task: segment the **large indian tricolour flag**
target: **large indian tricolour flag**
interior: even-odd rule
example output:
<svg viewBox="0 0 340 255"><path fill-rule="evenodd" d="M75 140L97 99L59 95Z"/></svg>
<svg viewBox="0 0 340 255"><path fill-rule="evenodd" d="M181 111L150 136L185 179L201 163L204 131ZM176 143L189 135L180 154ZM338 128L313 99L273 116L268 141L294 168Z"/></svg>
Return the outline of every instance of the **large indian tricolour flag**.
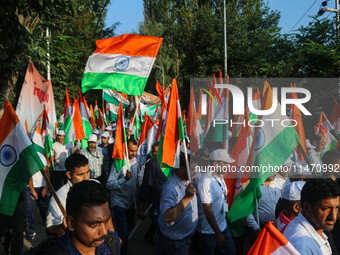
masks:
<svg viewBox="0 0 340 255"><path fill-rule="evenodd" d="M277 105L276 110L272 113L259 118L261 127L256 128L252 145L247 162L247 166L254 166L257 168L249 175L250 179L244 177L241 182L244 183L246 178L250 183L243 189L242 189L234 199L227 217L231 223L235 222L240 219L246 217L250 214L254 213L256 208L256 201L261 195L260 186L267 178L273 174L273 169L281 166L289 157L295 148L300 142L299 137L294 127L286 115L281 115L279 103ZM264 95L261 110L269 110L273 103L273 93L268 83L266 83L263 92ZM272 127L271 120L276 120ZM242 175L245 176L246 172Z"/></svg>
<svg viewBox="0 0 340 255"><path fill-rule="evenodd" d="M84 75L82 82L82 91L83 93L90 89L111 89L131 95L142 95L148 78L157 55L163 39L158 37L144 36L133 34L124 34L119 36L96 41L96 49L89 58L86 65Z"/></svg>
<svg viewBox="0 0 340 255"><path fill-rule="evenodd" d="M12 106L8 100L5 103L4 113L0 121L0 213L7 215L13 215L20 193L25 189L32 175L45 167L38 155L34 146L27 135L26 131L21 124Z"/></svg>

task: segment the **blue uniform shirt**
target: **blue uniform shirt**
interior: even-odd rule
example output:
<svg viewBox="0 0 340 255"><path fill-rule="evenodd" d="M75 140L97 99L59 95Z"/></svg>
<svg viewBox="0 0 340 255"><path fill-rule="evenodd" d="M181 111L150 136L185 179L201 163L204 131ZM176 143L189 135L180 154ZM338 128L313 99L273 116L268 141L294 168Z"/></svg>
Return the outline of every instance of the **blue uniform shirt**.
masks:
<svg viewBox="0 0 340 255"><path fill-rule="evenodd" d="M195 231L198 221L197 197L196 196L192 199L178 219L170 224L167 224L164 219L164 213L169 209L177 205L182 199L185 195L186 186L181 179L180 180L175 173L164 185L162 189L161 195L160 210L160 214L158 220L159 225L161 231L163 235L172 240L179 240L184 238L190 235Z"/></svg>

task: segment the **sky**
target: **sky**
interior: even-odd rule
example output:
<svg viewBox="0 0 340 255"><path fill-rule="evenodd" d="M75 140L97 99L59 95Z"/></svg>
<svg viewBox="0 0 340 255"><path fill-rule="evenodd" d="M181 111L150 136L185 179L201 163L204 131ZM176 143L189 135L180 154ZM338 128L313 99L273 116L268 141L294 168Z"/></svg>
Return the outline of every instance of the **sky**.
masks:
<svg viewBox="0 0 340 255"><path fill-rule="evenodd" d="M279 25L282 28L282 33L288 33L293 28L292 32L297 29L302 25L306 26L312 20L309 16L317 14L323 1L324 0L269 0L268 2L271 9L281 11L281 17ZM117 28L116 33L118 35L126 33L138 32L138 24L143 21L143 0L111 0L111 3L108 8L109 8L105 22L106 26L109 26L116 22L120 22L120 24ZM335 0L330 0L327 7L331 8L335 8ZM326 13L321 17L327 17L330 13ZM300 22L296 25L295 25L301 18L302 18ZM329 18L333 16L335 14L331 14ZM308 13L304 13L308 10Z"/></svg>

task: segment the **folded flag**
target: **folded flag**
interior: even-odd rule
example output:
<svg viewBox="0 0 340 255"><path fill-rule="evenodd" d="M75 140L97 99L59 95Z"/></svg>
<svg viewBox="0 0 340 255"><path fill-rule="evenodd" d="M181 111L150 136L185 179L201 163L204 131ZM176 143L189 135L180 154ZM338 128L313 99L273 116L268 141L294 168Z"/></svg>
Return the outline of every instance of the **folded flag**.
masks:
<svg viewBox="0 0 340 255"><path fill-rule="evenodd" d="M264 227L256 241L247 254L250 255L258 254L265 255L298 255L300 254L294 247L280 231L269 221Z"/></svg>

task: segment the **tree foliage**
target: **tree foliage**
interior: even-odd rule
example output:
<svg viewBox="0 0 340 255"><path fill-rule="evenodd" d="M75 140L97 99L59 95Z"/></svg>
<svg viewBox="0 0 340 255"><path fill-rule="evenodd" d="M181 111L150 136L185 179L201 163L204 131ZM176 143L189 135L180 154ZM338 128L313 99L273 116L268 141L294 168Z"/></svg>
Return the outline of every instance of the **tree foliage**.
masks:
<svg viewBox="0 0 340 255"><path fill-rule="evenodd" d="M340 68L339 61L339 40L336 39L335 20L325 19L317 16L307 27L302 27L294 34L281 34L278 24L280 17L279 12L271 10L263 0L227 0L226 11L228 74L232 77L338 77ZM174 1L166 0L144 0L144 22L139 26L142 34L164 37L164 41L155 64L165 68L166 84L171 83L171 78L176 77L178 81L183 101L187 104L190 78L197 77L211 77L212 74L224 69L223 0L178 0ZM148 83L147 87L152 88L157 80L162 81L162 73L158 68L154 68Z"/></svg>
<svg viewBox="0 0 340 255"><path fill-rule="evenodd" d="M45 78L47 71L47 53L50 52L51 74L57 111L58 115L63 111L63 104L65 96L65 88L69 89L72 98L76 95L77 88L81 83L82 76L87 58L93 52L95 40L113 35L117 23L104 30L104 22L106 15L106 8L109 3L109 0L85 0L81 1L73 0L27 0L21 1L2 1L0 5L2 22L0 26L0 50L0 89L1 93L0 108L2 108L5 99L10 99L14 104L19 96L28 61L30 59ZM50 28L51 34L50 38L46 36L46 27ZM97 93L90 93L89 100Z"/></svg>

